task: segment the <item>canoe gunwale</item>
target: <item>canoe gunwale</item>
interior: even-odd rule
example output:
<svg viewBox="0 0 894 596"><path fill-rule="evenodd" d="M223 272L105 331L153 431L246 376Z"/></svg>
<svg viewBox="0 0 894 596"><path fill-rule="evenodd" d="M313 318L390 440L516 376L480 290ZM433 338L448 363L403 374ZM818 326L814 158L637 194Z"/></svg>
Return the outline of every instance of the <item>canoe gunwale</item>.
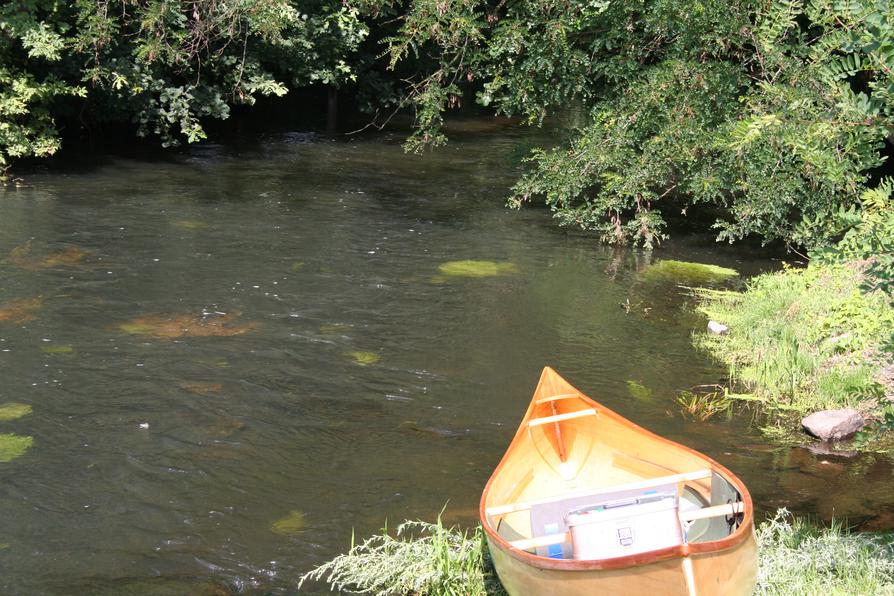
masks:
<svg viewBox="0 0 894 596"><path fill-rule="evenodd" d="M724 466L703 453L665 438L639 426L575 389L583 401L598 411L600 416L605 416L641 434L701 458L709 469L734 486L740 495L744 504L743 520L733 533L722 539L705 542L686 543L661 549L612 558L587 560L565 559L556 559L540 556L515 548L492 527L487 512L487 499L492 485L512 455L514 449L527 435L528 420L533 406L538 403L536 394L510 445L486 484L479 505L479 517L490 546L527 565L544 570L579 571L614 570L695 556L716 554L733 549L743 544L753 536L754 530L753 503L749 492L742 481ZM548 374L557 375L551 368L545 367L541 380Z"/></svg>

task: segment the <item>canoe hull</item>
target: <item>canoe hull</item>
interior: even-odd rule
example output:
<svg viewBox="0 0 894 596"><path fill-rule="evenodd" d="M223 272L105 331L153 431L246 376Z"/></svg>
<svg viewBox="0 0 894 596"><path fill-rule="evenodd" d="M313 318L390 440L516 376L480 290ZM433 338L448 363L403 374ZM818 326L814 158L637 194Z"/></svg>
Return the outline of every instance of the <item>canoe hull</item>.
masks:
<svg viewBox="0 0 894 596"><path fill-rule="evenodd" d="M659 595L664 596L689 596L690 592L682 570L682 558L675 558L621 569L577 570L547 569L533 566L512 556L496 541L488 539L492 560L501 582L510 596L592 596L598 594L625 596ZM700 596L750 596L757 577L757 547L753 529L748 538L732 548L723 551L692 555L693 575L695 579L695 593Z"/></svg>
<svg viewBox="0 0 894 596"><path fill-rule="evenodd" d="M723 466L706 455L645 430L588 397L546 367L518 431L484 489L479 513L496 571L510 596L580 596L596 594L684 596L750 595L756 582L758 562L752 499L744 483Z"/></svg>

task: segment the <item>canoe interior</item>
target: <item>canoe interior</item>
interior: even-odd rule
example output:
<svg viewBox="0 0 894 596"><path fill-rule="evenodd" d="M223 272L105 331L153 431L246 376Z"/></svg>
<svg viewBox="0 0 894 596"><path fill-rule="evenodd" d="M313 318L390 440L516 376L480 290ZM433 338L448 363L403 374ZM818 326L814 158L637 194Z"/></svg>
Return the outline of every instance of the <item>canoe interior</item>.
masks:
<svg viewBox="0 0 894 596"><path fill-rule="evenodd" d="M543 376L520 429L485 491L482 504L483 522L498 536L529 554L555 559L592 558L575 551L572 529L582 537L585 527L568 523L581 510L605 517L615 540L614 532L627 533L619 519L639 521L638 542L656 550L674 543L703 543L726 539L751 512L735 515L736 502L744 510L743 493L747 492L741 482L707 457L645 431L583 395L548 369ZM679 516L698 510L715 515L693 521L681 520ZM530 541L553 535L566 537L551 544L529 545ZM609 556L623 556L624 548L615 549L588 551L605 553ZM649 487L650 480L665 478L671 481ZM665 534L644 540L646 532ZM666 498L667 507L656 502ZM720 505L731 505L721 511Z"/></svg>

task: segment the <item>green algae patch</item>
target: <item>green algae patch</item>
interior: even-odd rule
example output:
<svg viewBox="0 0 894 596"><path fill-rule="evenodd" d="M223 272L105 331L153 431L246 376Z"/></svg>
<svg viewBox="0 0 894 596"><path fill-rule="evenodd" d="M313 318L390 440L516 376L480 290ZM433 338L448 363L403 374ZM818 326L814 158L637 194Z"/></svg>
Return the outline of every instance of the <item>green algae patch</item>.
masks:
<svg viewBox="0 0 894 596"><path fill-rule="evenodd" d="M85 258L93 254L92 252L75 246L71 246L59 251L53 251L40 255L34 254L33 241L29 241L13 249L9 254L7 262L24 269L34 271L41 269L76 266L80 265Z"/></svg>
<svg viewBox="0 0 894 596"><path fill-rule="evenodd" d="M271 527L271 531L282 536L293 536L302 532L306 527L306 515L301 511L297 510L293 510L286 516L273 523Z"/></svg>
<svg viewBox="0 0 894 596"><path fill-rule="evenodd" d="M291 266L291 271L293 272L297 272L301 271L304 267L304 262L302 261L295 261Z"/></svg>
<svg viewBox="0 0 894 596"><path fill-rule="evenodd" d="M136 318L118 325L118 329L126 333L136 335L143 335L161 339L176 339L184 337L227 337L245 334L256 329L259 325L253 322L243 323L236 322L241 313L234 313L211 317L184 314L170 315L150 315Z"/></svg>
<svg viewBox="0 0 894 596"><path fill-rule="evenodd" d="M32 406L25 404L13 402L0 404L0 421L5 421L14 420L26 416L32 412Z"/></svg>
<svg viewBox="0 0 894 596"><path fill-rule="evenodd" d="M688 285L709 285L723 283L739 276L736 270L715 265L671 260L662 260L647 267L641 274L644 280L652 282L670 282Z"/></svg>
<svg viewBox="0 0 894 596"><path fill-rule="evenodd" d="M246 423L236 418L221 416L216 419L212 424L207 427L208 435L223 438L228 438L245 429Z"/></svg>
<svg viewBox="0 0 894 596"><path fill-rule="evenodd" d="M201 359L197 361L201 364L206 367L210 367L222 369L229 368L231 363L225 358L216 358L212 359Z"/></svg>
<svg viewBox="0 0 894 596"><path fill-rule="evenodd" d="M196 382L182 382L178 384L181 389L189 393L196 395L206 395L214 393L220 393L223 388L223 384L218 382L204 382L198 381Z"/></svg>
<svg viewBox="0 0 894 596"><path fill-rule="evenodd" d="M651 389L633 380L628 380L626 383L629 395L639 401L647 401L652 399L653 393Z"/></svg>
<svg viewBox="0 0 894 596"><path fill-rule="evenodd" d="M0 436L0 463L9 462L23 455L33 444L33 437L2 433Z"/></svg>
<svg viewBox="0 0 894 596"><path fill-rule="evenodd" d="M381 356L377 353L366 351L353 351L346 353L346 356L352 359L354 363L363 366L373 365L381 360Z"/></svg>
<svg viewBox="0 0 894 596"><path fill-rule="evenodd" d="M69 345L46 345L41 347L41 351L46 354L51 355L66 355L74 353L74 348Z"/></svg>
<svg viewBox="0 0 894 596"><path fill-rule="evenodd" d="M208 228L208 224L202 221L198 220L191 220L187 219L185 220L178 220L173 222L174 226L180 229L193 231L194 230L199 230Z"/></svg>
<svg viewBox="0 0 894 596"><path fill-rule="evenodd" d="M320 325L318 329L321 334L328 335L334 335L343 334L348 332L352 330L352 326L348 324L340 323L335 323L333 324L326 324Z"/></svg>
<svg viewBox="0 0 894 596"><path fill-rule="evenodd" d="M438 266L439 275L449 278L453 277L472 278L483 278L510 275L518 272L518 268L514 263L477 260L461 260L457 261L449 261Z"/></svg>
<svg viewBox="0 0 894 596"><path fill-rule="evenodd" d="M153 332L153 328L151 325L143 323L123 323L118 325L118 328L125 333L136 335L148 335Z"/></svg>

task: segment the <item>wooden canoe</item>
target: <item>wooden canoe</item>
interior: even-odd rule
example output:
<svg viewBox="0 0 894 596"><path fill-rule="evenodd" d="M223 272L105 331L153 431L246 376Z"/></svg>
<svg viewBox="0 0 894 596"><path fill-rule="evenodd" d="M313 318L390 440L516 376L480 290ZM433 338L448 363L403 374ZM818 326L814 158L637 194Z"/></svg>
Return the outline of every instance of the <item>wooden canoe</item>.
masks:
<svg viewBox="0 0 894 596"><path fill-rule="evenodd" d="M518 431L483 491L479 513L496 570L510 596L569 596L601 594L660 595L664 596L751 595L757 577L757 554L751 496L742 482L723 466L703 454L644 430L581 393L548 367L544 371Z"/></svg>

